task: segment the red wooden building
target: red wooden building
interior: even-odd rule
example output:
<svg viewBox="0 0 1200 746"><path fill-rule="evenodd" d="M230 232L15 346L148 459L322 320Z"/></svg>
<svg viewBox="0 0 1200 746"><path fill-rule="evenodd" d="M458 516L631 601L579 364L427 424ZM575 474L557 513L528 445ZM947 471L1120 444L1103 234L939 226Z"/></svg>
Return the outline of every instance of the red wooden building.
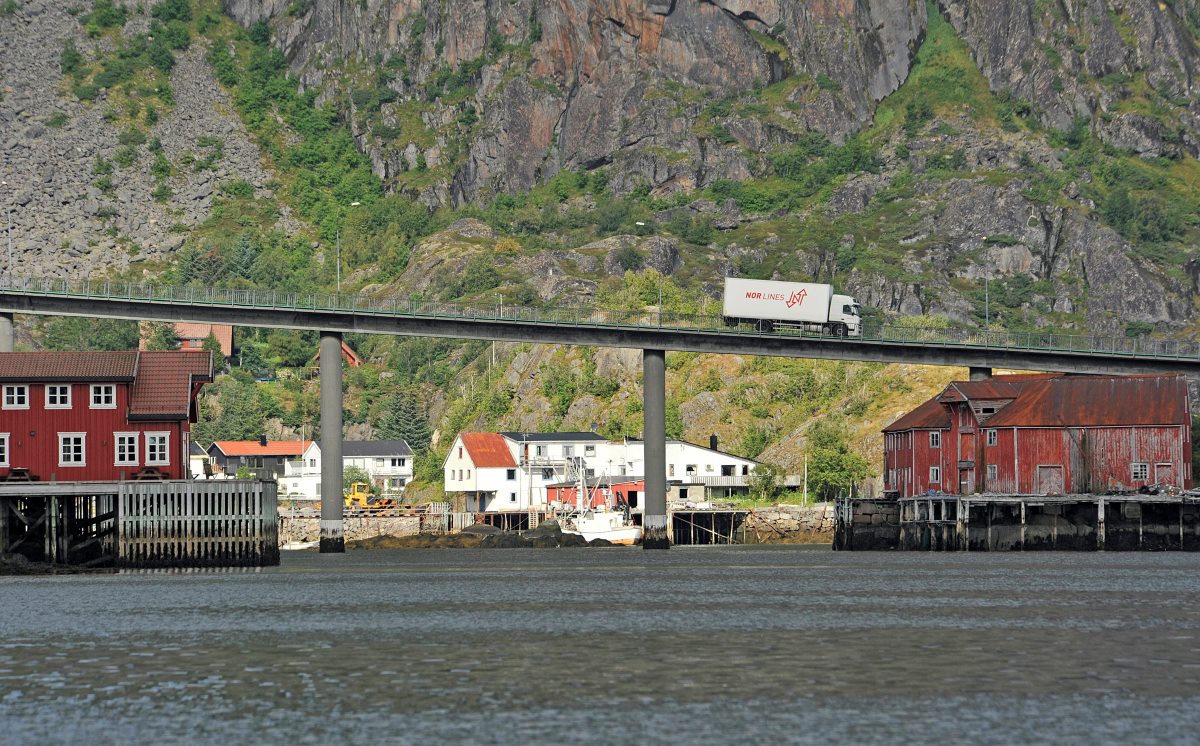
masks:
<svg viewBox="0 0 1200 746"><path fill-rule="evenodd" d="M962 495L986 492L1008 494L1058 494L1132 490L1157 484L1191 488L1190 405L1185 377L1176 375L1108 376L1037 374L1002 376L986 380L957 382L884 429L884 493L894 497L906 497L934 491Z"/></svg>
<svg viewBox="0 0 1200 746"><path fill-rule="evenodd" d="M113 481L141 474L160 474L171 479L188 479L190 426L196 416L195 400L203 384L212 380L211 356L177 351L116 351L112 352L30 352L0 353L0 478L70 481Z"/></svg>

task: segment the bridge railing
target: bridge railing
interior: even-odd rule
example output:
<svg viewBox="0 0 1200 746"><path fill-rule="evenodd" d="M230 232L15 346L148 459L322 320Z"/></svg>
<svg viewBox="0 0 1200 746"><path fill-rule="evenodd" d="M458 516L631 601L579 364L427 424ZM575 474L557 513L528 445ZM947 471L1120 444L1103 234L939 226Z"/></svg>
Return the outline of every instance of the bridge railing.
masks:
<svg viewBox="0 0 1200 746"><path fill-rule="evenodd" d="M262 289L222 288L195 285L175 286L84 280L14 277L0 288L28 293L114 299L294 310L311 310L445 318L629 328L667 327L681 330L785 336L824 337L821 333L782 328L765 333L748 324L728 328L719 316L678 314L651 309L619 310L581 306L535 307L507 304L469 304L395 297L384 297L355 294L301 293ZM1088 335L967 328L930 328L868 323L861 338L829 339L833 343L854 344L860 341L900 344L936 345L1090 353L1183 359L1200 357L1200 342L1100 335Z"/></svg>

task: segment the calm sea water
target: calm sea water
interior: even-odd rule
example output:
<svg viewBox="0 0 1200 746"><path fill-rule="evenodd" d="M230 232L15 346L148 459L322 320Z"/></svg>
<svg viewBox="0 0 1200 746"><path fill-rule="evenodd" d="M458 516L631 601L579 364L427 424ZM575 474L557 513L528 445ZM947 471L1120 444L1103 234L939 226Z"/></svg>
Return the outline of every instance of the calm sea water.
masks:
<svg viewBox="0 0 1200 746"><path fill-rule="evenodd" d="M879 743L1197 743L1200 730L1200 556L1183 554L991 554L838 553L812 548L703 547L648 554L638 549L360 551L337 557L285 552L282 567L253 572L0 578L0 743L443 743Z"/></svg>

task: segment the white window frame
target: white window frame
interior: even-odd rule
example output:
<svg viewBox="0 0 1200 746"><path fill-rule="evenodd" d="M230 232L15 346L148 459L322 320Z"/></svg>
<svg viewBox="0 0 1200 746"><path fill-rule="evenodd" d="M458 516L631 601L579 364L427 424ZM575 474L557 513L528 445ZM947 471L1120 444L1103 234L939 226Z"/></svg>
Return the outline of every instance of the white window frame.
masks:
<svg viewBox="0 0 1200 746"><path fill-rule="evenodd" d="M115 384L93 384L90 386L89 405L89 409L116 409L117 405L117 401L116 388ZM103 394L107 392L112 400L107 403L101 402L97 404L97 393Z"/></svg>
<svg viewBox="0 0 1200 746"><path fill-rule="evenodd" d="M596 455L596 445L584 445L584 456L592 456Z"/></svg>
<svg viewBox="0 0 1200 746"><path fill-rule="evenodd" d="M990 480L998 479L998 466L995 464L987 464L986 469L986 478Z"/></svg>
<svg viewBox="0 0 1200 746"><path fill-rule="evenodd" d="M939 466L931 466L929 470L929 484L935 484L933 483L941 484L941 477L940 472L941 470Z"/></svg>
<svg viewBox="0 0 1200 746"><path fill-rule="evenodd" d="M3 397L2 408L6 410L27 410L30 408L29 403L29 386L26 384L5 384L3 388ZM22 403L15 403L18 393L23 401ZM10 404L10 393L14 401Z"/></svg>
<svg viewBox="0 0 1200 746"><path fill-rule="evenodd" d="M6 467L10 466L11 457L10 450L10 433L6 432L0 434L0 467Z"/></svg>
<svg viewBox="0 0 1200 746"><path fill-rule="evenodd" d="M44 394L45 408L49 410L68 410L72 408L72 387L68 384L46 384L44 388ZM61 389L66 391L65 402L52 403L51 398L51 392L57 389Z"/></svg>
<svg viewBox="0 0 1200 746"><path fill-rule="evenodd" d="M86 467L87 445L87 433L83 432L61 432L57 434L58 436L58 466L61 468L73 468ZM63 449L64 445L64 440L68 438L79 438L80 460L67 462L63 460L64 453Z"/></svg>
<svg viewBox="0 0 1200 746"><path fill-rule="evenodd" d="M1149 462L1133 462L1131 465L1131 481L1137 481L1141 480L1145 481L1149 481ZM1138 476L1139 467L1142 472L1142 476Z"/></svg>
<svg viewBox="0 0 1200 746"><path fill-rule="evenodd" d="M986 445L989 447L993 447L998 445L998 429L986 429Z"/></svg>
<svg viewBox="0 0 1200 746"><path fill-rule="evenodd" d="M152 465L159 466L169 466L171 462L170 459L170 431L145 432L145 463L148 467ZM153 451L151 447L151 438L163 437L163 449L164 458L160 460L152 457Z"/></svg>
<svg viewBox="0 0 1200 746"><path fill-rule="evenodd" d="M114 466L137 466L140 462L140 446L139 442L141 434L137 432L114 432ZM121 460L121 441L123 438L132 440L132 460Z"/></svg>
<svg viewBox="0 0 1200 746"><path fill-rule="evenodd" d="M929 434L929 444L931 449L941 449L941 431L931 431Z"/></svg>

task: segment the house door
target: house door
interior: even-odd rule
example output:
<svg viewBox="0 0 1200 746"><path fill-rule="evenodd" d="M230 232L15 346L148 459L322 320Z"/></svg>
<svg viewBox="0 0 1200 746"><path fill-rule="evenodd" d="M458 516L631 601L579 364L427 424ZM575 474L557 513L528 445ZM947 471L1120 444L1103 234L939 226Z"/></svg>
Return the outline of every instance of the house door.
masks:
<svg viewBox="0 0 1200 746"><path fill-rule="evenodd" d="M1039 465L1037 468L1037 483L1035 492L1039 494L1063 494L1064 486L1063 467L1060 465Z"/></svg>
<svg viewBox="0 0 1200 746"><path fill-rule="evenodd" d="M959 495L969 495L975 493L975 484L974 467L960 468L959 487Z"/></svg>
<svg viewBox="0 0 1200 746"><path fill-rule="evenodd" d="M1155 466L1155 484L1162 485L1177 485L1174 465L1169 463L1157 463Z"/></svg>

